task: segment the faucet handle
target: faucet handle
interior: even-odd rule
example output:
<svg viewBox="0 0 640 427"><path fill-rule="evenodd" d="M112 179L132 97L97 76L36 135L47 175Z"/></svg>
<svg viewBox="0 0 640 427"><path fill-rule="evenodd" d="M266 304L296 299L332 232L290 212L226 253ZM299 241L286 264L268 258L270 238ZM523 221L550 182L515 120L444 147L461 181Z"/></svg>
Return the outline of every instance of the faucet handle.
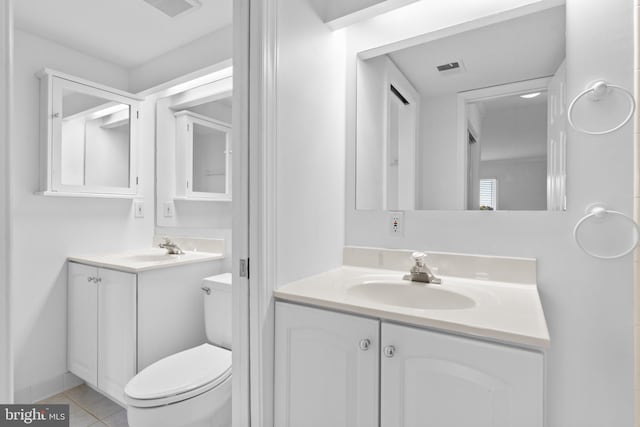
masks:
<svg viewBox="0 0 640 427"><path fill-rule="evenodd" d="M411 256L415 263L419 265L424 263L425 260L427 256L428 255L424 252L416 251L411 254Z"/></svg>

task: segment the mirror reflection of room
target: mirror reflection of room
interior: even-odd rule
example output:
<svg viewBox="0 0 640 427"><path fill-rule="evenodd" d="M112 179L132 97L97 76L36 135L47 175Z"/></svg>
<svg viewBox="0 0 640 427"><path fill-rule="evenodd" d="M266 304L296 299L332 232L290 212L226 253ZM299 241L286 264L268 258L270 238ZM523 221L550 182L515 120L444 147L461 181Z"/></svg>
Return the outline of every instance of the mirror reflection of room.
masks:
<svg viewBox="0 0 640 427"><path fill-rule="evenodd" d="M130 107L125 104L120 104L93 96L63 89L63 100L61 152L61 181L63 185L105 187L129 187L130 145Z"/></svg>
<svg viewBox="0 0 640 427"><path fill-rule="evenodd" d="M51 402L70 405L71 425L106 425L128 427L179 426L187 418L203 425L231 426L231 254L232 224L231 173L233 2L229 0L140 1L22 0L13 1L13 83L16 149L12 156L15 168L16 210L30 214L15 216L15 241L32 242L36 233L40 243L16 246L12 293L16 336L14 397L16 403ZM177 126L183 115L186 126ZM35 270L31 259L40 260Z"/></svg>
<svg viewBox="0 0 640 427"><path fill-rule="evenodd" d="M404 41L359 52L357 62L356 205L358 209L407 210L563 210L565 196L564 167L566 102L565 97L565 6L558 6L496 22L480 23L423 41Z"/></svg>

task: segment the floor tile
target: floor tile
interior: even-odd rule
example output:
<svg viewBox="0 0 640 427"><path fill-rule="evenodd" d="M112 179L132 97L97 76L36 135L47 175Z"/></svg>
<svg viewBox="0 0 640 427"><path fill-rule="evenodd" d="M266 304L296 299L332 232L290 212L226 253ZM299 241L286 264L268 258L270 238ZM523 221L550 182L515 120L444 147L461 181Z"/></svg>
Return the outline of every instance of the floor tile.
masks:
<svg viewBox="0 0 640 427"><path fill-rule="evenodd" d="M81 385L66 392L66 395L99 420L101 420L107 417L123 410L122 407L104 396L85 385Z"/></svg>
<svg viewBox="0 0 640 427"><path fill-rule="evenodd" d="M64 393L60 393L58 394L50 397L39 402L36 403L40 404L71 404L72 402Z"/></svg>
<svg viewBox="0 0 640 427"><path fill-rule="evenodd" d="M101 420L110 427L129 427L127 419L127 414L125 409L119 412Z"/></svg>
<svg viewBox="0 0 640 427"><path fill-rule="evenodd" d="M99 420L81 408L77 405L70 405L70 427L88 427L95 424Z"/></svg>

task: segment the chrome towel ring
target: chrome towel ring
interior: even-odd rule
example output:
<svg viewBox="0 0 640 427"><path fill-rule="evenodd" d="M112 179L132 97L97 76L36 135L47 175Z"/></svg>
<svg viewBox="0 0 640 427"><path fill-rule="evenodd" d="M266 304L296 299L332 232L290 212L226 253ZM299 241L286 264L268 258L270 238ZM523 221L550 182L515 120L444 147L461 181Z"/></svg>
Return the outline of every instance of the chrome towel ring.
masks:
<svg viewBox="0 0 640 427"><path fill-rule="evenodd" d="M622 212L610 210L608 210L599 204L589 209L588 213L583 218L579 220L574 228L573 235L576 244L586 253L594 258L603 259L615 259L623 257L627 255L633 251L639 243L640 235L640 228L634 220ZM627 250L619 254L611 256L602 256L589 251L583 245L578 236L579 227L591 218L603 218L608 215L617 215L621 216L633 225L635 234L635 240L633 245Z"/></svg>
<svg viewBox="0 0 640 427"><path fill-rule="evenodd" d="M632 118L636 108L636 103L633 94L632 94L622 86L610 84L605 81L601 80L596 82L580 93L575 97L568 107L567 118L571 127L580 132L591 135L602 135L614 132L622 127ZM574 108L577 102L586 95L590 95L591 100L596 102L603 98L610 93L611 90L616 90L616 89L624 93L629 103L629 112L623 121L613 128L601 131L588 130L575 124L573 117Z"/></svg>

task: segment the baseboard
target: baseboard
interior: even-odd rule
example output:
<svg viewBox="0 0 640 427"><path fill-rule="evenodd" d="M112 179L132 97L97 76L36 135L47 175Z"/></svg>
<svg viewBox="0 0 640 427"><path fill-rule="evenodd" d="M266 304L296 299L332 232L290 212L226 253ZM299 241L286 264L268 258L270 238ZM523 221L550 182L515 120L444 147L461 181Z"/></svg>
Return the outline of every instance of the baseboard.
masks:
<svg viewBox="0 0 640 427"><path fill-rule="evenodd" d="M67 372L49 379L21 389L16 389L14 392L14 401L17 403L29 404L38 402L75 387L84 383L81 379L69 372Z"/></svg>

